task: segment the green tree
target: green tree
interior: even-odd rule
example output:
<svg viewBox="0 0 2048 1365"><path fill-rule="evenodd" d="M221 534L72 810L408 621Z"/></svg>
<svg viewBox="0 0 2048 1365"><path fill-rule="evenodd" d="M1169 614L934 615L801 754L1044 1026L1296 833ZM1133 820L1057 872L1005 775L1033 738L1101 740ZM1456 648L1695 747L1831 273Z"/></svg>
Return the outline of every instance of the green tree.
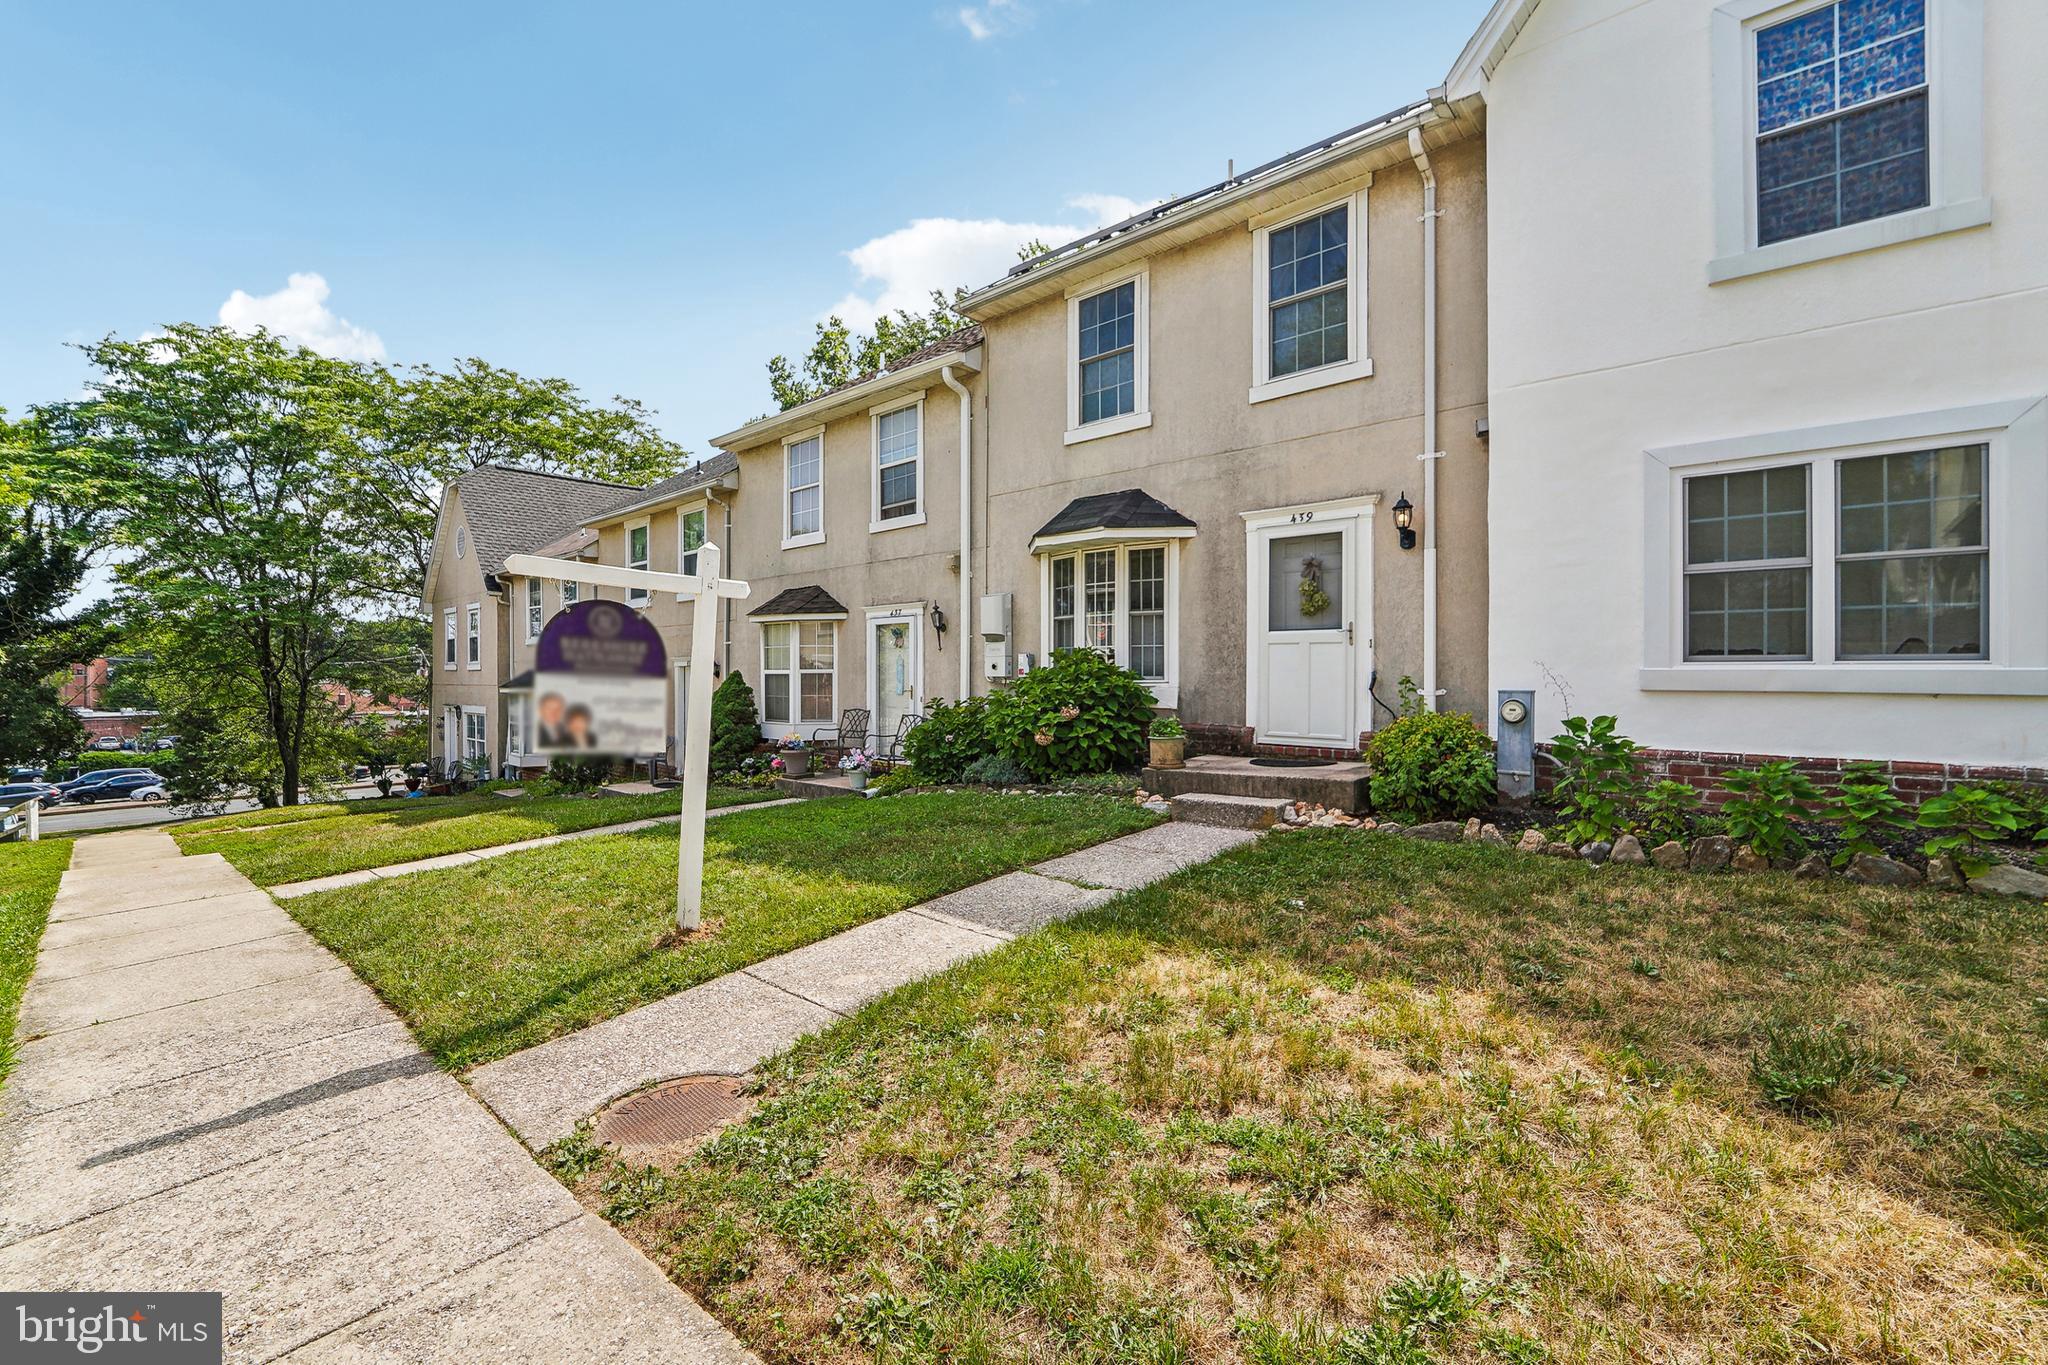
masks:
<svg viewBox="0 0 2048 1365"><path fill-rule="evenodd" d="M755 697L738 669L727 673L713 692L711 706L709 757L710 771L715 774L731 771L761 743Z"/></svg>
<svg viewBox="0 0 2048 1365"><path fill-rule="evenodd" d="M780 408L784 411L875 373L968 325L970 320L956 310L958 302L965 297L965 289L956 289L950 299L941 291L932 291L930 310L920 314L902 308L878 318L871 333L855 333L838 315L816 325L815 341L797 365L781 354L768 361L771 390Z"/></svg>

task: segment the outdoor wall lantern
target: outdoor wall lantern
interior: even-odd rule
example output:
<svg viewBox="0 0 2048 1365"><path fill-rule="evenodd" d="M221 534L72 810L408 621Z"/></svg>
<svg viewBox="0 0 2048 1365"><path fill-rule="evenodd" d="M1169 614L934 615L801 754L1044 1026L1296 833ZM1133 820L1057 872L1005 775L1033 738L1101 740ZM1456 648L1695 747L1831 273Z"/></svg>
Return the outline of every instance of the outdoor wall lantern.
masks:
<svg viewBox="0 0 2048 1365"><path fill-rule="evenodd" d="M931 623L936 636L939 650L943 652L943 637L948 628L944 612L938 602L934 600L931 605L929 614Z"/></svg>
<svg viewBox="0 0 2048 1365"><path fill-rule="evenodd" d="M1404 492L1391 509L1394 523L1399 533L1399 544L1402 551L1415 549L1417 537L1413 528L1414 510Z"/></svg>

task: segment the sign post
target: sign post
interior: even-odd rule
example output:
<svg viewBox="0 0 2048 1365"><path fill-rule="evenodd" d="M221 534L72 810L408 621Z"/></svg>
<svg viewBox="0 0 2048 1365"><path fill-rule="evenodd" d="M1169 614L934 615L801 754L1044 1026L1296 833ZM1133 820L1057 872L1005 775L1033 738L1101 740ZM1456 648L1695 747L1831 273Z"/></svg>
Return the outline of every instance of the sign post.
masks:
<svg viewBox="0 0 2048 1365"><path fill-rule="evenodd" d="M624 588L671 592L694 600L687 707L684 734L678 737L683 770L683 793L680 817L676 916L679 929L692 932L701 925L704 840L708 778L712 673L720 600L748 598L751 587L745 582L720 578L720 548L708 542L698 549L699 575L670 574L527 555L508 555L504 565L510 574Z"/></svg>

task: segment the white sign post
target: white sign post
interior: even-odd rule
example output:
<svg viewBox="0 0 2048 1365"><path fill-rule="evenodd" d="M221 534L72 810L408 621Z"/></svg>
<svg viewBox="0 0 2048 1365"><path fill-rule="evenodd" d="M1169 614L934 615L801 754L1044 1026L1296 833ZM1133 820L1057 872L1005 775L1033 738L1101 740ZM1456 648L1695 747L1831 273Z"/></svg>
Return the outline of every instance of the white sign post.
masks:
<svg viewBox="0 0 2048 1365"><path fill-rule="evenodd" d="M509 574L623 588L674 593L694 601L685 733L678 737L683 769L683 793L679 824L679 851L676 912L679 929L692 932L700 926L713 658L718 626L718 603L724 599L745 599L751 592L747 582L719 578L720 550L709 541L698 549L699 575L670 574L527 555L509 555L504 564Z"/></svg>

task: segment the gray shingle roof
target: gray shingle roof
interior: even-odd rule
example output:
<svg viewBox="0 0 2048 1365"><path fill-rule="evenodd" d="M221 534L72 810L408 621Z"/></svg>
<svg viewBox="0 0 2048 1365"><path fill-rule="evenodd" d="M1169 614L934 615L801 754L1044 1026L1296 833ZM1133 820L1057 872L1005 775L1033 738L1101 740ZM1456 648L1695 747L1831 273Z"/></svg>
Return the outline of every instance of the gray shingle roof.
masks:
<svg viewBox="0 0 2048 1365"><path fill-rule="evenodd" d="M748 613L750 617L780 617L846 614L846 608L820 585L809 585L786 589Z"/></svg>
<svg viewBox="0 0 2048 1365"><path fill-rule="evenodd" d="M736 469L738 464L737 454L721 451L668 478L641 488L630 489L607 504L604 511L608 513L622 509L661 501L702 485L713 483Z"/></svg>
<svg viewBox="0 0 2048 1365"><path fill-rule="evenodd" d="M565 535L605 507L612 505L629 486L485 463L471 469L456 480L480 570L486 574L501 574L507 555L530 552Z"/></svg>
<svg viewBox="0 0 2048 1365"><path fill-rule="evenodd" d="M1139 488L1080 497L1071 502L1038 530L1033 539L1066 533L1104 529L1140 529L1195 528L1197 523Z"/></svg>

